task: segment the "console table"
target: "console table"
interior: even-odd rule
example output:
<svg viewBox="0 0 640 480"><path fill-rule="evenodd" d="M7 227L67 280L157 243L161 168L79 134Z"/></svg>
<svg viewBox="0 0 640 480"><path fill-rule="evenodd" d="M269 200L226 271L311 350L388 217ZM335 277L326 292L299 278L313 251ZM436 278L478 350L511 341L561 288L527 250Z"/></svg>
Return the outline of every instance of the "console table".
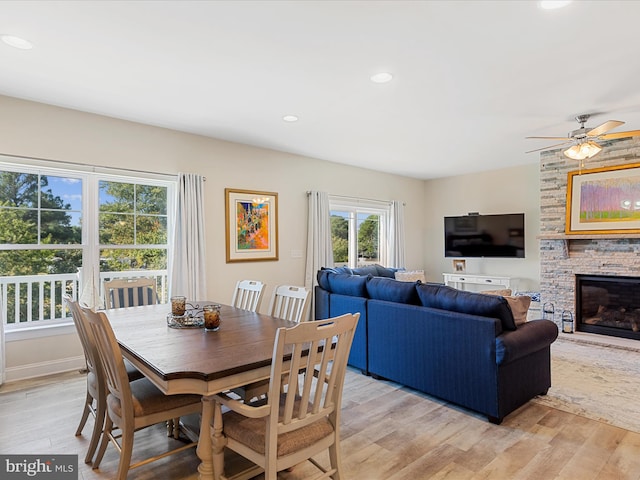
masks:
<svg viewBox="0 0 640 480"><path fill-rule="evenodd" d="M483 275L460 273L443 273L445 285L453 286L464 291L464 284L483 285L501 287L515 291L517 289L518 279L513 277L498 276L492 275Z"/></svg>

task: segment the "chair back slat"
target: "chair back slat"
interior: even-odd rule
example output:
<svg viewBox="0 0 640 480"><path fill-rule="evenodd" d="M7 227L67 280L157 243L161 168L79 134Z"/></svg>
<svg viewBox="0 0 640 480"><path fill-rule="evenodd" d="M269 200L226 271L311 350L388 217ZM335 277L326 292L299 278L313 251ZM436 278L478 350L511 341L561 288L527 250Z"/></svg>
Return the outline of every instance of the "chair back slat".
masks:
<svg viewBox="0 0 640 480"><path fill-rule="evenodd" d="M104 282L104 290L105 304L106 308L119 308L135 306L158 304L157 293L157 287L155 278L138 278L136 279L117 279Z"/></svg>
<svg viewBox="0 0 640 480"><path fill-rule="evenodd" d="M237 282L232 299L231 305L235 307L253 312L258 310L262 297L262 293L266 284L259 281L251 280L243 280Z"/></svg>
<svg viewBox="0 0 640 480"><path fill-rule="evenodd" d="M268 314L274 317L300 323L304 318L310 298L310 290L305 288L291 285L280 285L274 290L269 309Z"/></svg>

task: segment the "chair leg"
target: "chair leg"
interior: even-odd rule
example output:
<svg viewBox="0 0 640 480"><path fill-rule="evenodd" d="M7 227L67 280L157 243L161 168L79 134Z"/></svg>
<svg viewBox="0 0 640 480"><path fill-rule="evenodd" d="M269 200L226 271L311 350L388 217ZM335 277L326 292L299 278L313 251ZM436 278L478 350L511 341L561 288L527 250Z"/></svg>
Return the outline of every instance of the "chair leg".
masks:
<svg viewBox="0 0 640 480"><path fill-rule="evenodd" d="M91 440L85 458L85 463L91 463L95 452L98 446L99 441L105 425L106 407L103 402L97 402L95 413L94 424Z"/></svg>
<svg viewBox="0 0 640 480"><path fill-rule="evenodd" d="M330 477L334 480L341 480L341 474L342 470L341 465L341 457L339 445L336 440L329 448L329 452L330 462L331 469L335 469L337 471Z"/></svg>
<svg viewBox="0 0 640 480"><path fill-rule="evenodd" d="M111 419L106 414L104 425L101 442L92 468L97 470L99 466L106 450L106 448L110 440L109 437L111 434L113 427L113 423Z"/></svg>
<svg viewBox="0 0 640 480"><path fill-rule="evenodd" d="M127 429L126 431L122 430L120 457L117 476L117 480L126 480L127 475L131 461L133 444L134 431L131 429Z"/></svg>
<svg viewBox="0 0 640 480"><path fill-rule="evenodd" d="M93 397L87 392L82 415L80 422L75 433L75 436L80 436L88 418L90 411L91 405L93 401Z"/></svg>

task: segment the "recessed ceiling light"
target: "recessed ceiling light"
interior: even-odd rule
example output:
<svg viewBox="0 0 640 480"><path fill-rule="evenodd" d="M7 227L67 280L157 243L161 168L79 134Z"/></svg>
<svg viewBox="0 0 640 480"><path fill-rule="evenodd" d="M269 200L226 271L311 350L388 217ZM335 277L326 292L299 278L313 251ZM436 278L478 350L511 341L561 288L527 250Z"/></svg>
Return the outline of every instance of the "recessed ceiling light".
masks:
<svg viewBox="0 0 640 480"><path fill-rule="evenodd" d="M370 77L370 80L375 83L386 83L392 80L393 76L391 73L387 72L382 72L375 74Z"/></svg>
<svg viewBox="0 0 640 480"><path fill-rule="evenodd" d="M566 6L571 3L571 0L541 0L540 2L539 0L539 5L542 9L546 9L549 10L562 8Z"/></svg>
<svg viewBox="0 0 640 480"><path fill-rule="evenodd" d="M0 35L0 39L6 44L13 47L20 49L27 50L34 48L33 47L32 43L25 39L16 36L3 34L4 35Z"/></svg>
<svg viewBox="0 0 640 480"><path fill-rule="evenodd" d="M293 115L286 115L282 117L285 122L296 122L300 119L297 116Z"/></svg>

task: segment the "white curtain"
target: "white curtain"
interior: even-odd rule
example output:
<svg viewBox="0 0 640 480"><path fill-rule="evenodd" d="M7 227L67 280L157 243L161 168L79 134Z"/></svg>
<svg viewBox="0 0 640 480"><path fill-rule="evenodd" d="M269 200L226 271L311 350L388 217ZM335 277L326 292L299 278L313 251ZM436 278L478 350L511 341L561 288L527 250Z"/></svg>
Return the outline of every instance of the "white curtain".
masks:
<svg viewBox="0 0 640 480"><path fill-rule="evenodd" d="M194 174L180 172L178 185L176 221L173 258L172 273L170 285L170 295L183 295L192 301L205 300L207 296L206 275L206 243L204 216L204 177Z"/></svg>
<svg viewBox="0 0 640 480"><path fill-rule="evenodd" d="M389 230L389 243L387 267L398 268L405 268L405 233L404 210L404 203L397 201L392 201Z"/></svg>
<svg viewBox="0 0 640 480"><path fill-rule="evenodd" d="M87 306L95 311L103 306L101 302L101 298L97 280L98 276L97 267L82 267L78 269L79 279L79 283L82 289L81 293L78 300L80 304Z"/></svg>
<svg viewBox="0 0 640 480"><path fill-rule="evenodd" d="M310 307L311 318L314 318L315 307L314 303L313 290L317 282L317 272L321 267L333 265L333 252L332 247L330 214L329 197L326 192L319 192L313 191L308 194L308 218L307 241L306 259L305 282L305 287L311 289L311 309Z"/></svg>

